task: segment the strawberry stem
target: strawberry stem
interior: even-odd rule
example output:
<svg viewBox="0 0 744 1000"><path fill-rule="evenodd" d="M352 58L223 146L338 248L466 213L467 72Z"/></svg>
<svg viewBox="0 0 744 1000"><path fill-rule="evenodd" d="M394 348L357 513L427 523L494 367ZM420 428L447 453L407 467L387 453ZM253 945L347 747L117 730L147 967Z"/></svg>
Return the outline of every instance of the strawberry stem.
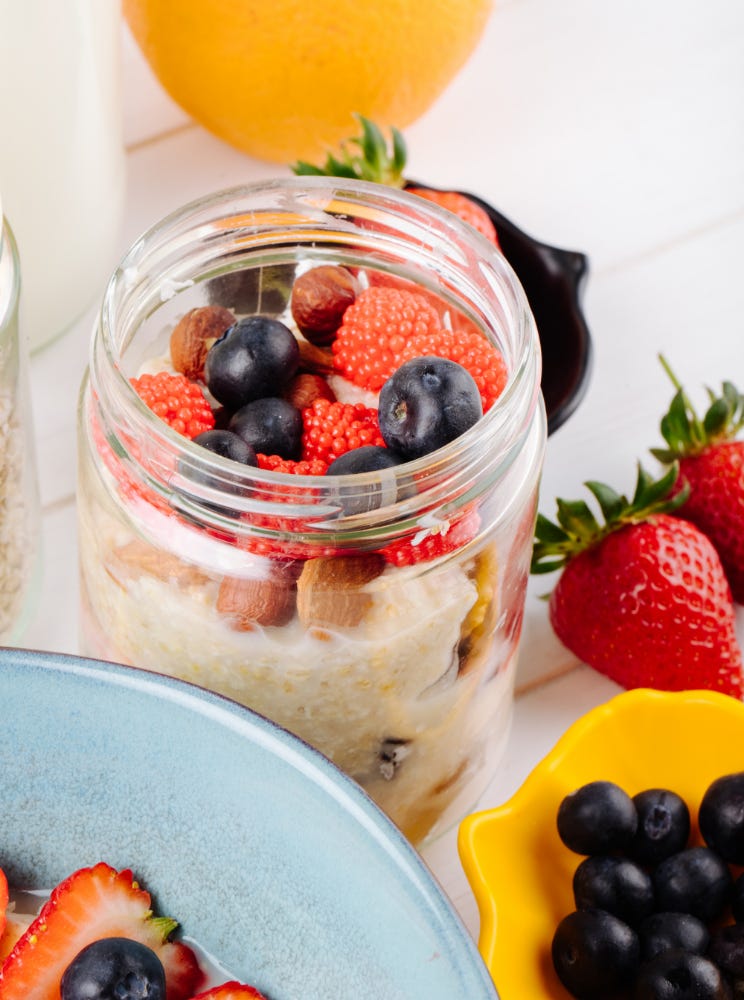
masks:
<svg viewBox="0 0 744 1000"><path fill-rule="evenodd" d="M366 180L400 188L406 183L403 175L408 151L402 133L395 127L390 127L391 141L389 145L380 127L362 115L353 115L361 125L361 134L343 142L338 156L329 153L323 165L315 165L301 160L289 166L296 175L335 176Z"/></svg>
<svg viewBox="0 0 744 1000"><path fill-rule="evenodd" d="M575 555L594 546L609 534L627 525L646 521L655 514L671 513L685 502L689 494L689 486L676 490L679 468L675 461L658 480L654 480L639 463L635 490L631 501L607 485L593 480L584 483L599 505L603 521L598 520L585 501L557 499L556 523L540 514L537 518L531 568L532 574L545 574L561 568Z"/></svg>

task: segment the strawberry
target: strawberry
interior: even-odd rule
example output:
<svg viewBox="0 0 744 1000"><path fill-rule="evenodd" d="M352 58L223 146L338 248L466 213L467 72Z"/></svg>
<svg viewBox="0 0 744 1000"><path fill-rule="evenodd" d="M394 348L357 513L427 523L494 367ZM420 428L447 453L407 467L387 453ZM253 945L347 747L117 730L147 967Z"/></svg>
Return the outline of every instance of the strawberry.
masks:
<svg viewBox="0 0 744 1000"><path fill-rule="evenodd" d="M744 440L734 440L744 424L744 398L730 382L724 382L720 397L709 390L709 406L701 419L663 357L661 361L677 391L661 423L661 432L667 447L652 449L652 454L664 463L679 462L680 480L688 486L690 495L677 514L693 523L710 538L718 553L730 584L734 600L744 604Z"/></svg>
<svg viewBox="0 0 744 1000"><path fill-rule="evenodd" d="M406 144L400 130L391 127L391 144L390 149L382 132L377 125L361 115L355 115L362 128L361 135L351 139L343 146L340 157L329 155L323 165L319 166L302 161L293 164L291 168L296 175L327 175L360 179L406 189L410 192L437 204L455 214L478 231L498 247L498 236L490 216L480 205L460 192L438 190L407 184L403 174L407 156Z"/></svg>
<svg viewBox="0 0 744 1000"><path fill-rule="evenodd" d="M730 589L719 558L710 540L690 522L674 516L672 512L687 500L687 487L675 491L679 470L675 463L656 483L640 468L632 502L596 481L586 484L600 506L605 523L600 525L585 502L557 500L557 524L538 514L532 568L537 573L563 568L549 601L550 622L559 638L578 658L626 688L649 687L670 690L712 688L741 699L744 690L741 654L735 636L735 616Z"/></svg>
<svg viewBox="0 0 744 1000"><path fill-rule="evenodd" d="M253 987L246 985L242 985L235 981L230 981L201 993L193 997L192 1000L244 1000L252 998L255 1000L265 1000L264 996L257 990Z"/></svg>
<svg viewBox="0 0 744 1000"><path fill-rule="evenodd" d="M181 942L170 942L168 938L177 925L170 919L152 917L150 895L136 883L130 870L117 871L103 862L91 867L78 870L55 888L37 916L17 942L0 969L0 996L5 1000L59 1000L62 975L69 964L84 947L101 938L113 936L127 937L148 946L158 955L165 969L168 1000L187 1000L201 987L204 977L192 950Z"/></svg>
<svg viewBox="0 0 744 1000"><path fill-rule="evenodd" d="M340 374L362 388L377 392L389 377L406 361L419 357L435 355L459 363L469 371L479 388L484 412L490 408L504 389L509 375L501 353L477 332L466 329L449 330L441 326L438 314L429 300L415 291L383 285L374 285L361 292L353 305L349 306L332 345L335 366Z"/></svg>
<svg viewBox="0 0 744 1000"><path fill-rule="evenodd" d="M0 937L1 939L5 929L7 916L7 909L9 901L9 894L7 878L3 870L0 868Z"/></svg>

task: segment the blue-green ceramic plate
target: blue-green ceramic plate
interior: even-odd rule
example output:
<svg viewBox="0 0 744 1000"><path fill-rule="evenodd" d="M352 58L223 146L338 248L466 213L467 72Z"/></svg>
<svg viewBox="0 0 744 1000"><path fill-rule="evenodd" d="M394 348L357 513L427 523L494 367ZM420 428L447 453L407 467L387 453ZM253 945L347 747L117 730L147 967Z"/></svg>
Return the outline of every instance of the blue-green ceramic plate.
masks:
<svg viewBox="0 0 744 1000"><path fill-rule="evenodd" d="M103 860L116 867L130 867L153 895L157 911L177 918L187 933L223 962L231 973L263 990L273 1000L492 1000L497 997L487 971L460 920L416 852L365 794L316 751L247 709L195 687L147 672L73 657L0 649L0 863L15 886L49 887L76 869Z"/></svg>

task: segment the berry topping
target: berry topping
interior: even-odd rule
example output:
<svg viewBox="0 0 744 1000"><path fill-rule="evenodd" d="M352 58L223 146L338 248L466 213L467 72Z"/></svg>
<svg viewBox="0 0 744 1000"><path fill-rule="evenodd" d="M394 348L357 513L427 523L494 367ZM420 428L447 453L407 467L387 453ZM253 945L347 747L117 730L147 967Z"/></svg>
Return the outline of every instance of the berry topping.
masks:
<svg viewBox="0 0 744 1000"><path fill-rule="evenodd" d="M291 331L280 321L264 316L250 316L234 324L210 349L206 357L204 373L207 386L214 397L229 409L236 410L254 400L278 394L295 373L299 363L299 346Z"/></svg>
<svg viewBox="0 0 744 1000"><path fill-rule="evenodd" d="M654 887L658 910L690 913L706 923L719 916L729 901L732 889L732 877L726 864L720 856L708 848L699 846L684 850L662 861L653 872Z"/></svg>
<svg viewBox="0 0 744 1000"><path fill-rule="evenodd" d="M573 882L576 909L598 908L607 911L634 927L652 912L654 904L653 885L650 877L639 865L625 858L613 856L595 855L584 859L575 871Z"/></svg>
<svg viewBox="0 0 744 1000"><path fill-rule="evenodd" d="M244 465L253 466L257 465L256 451L237 434L227 429L214 429L205 432L194 439L195 443L213 453Z"/></svg>
<svg viewBox="0 0 744 1000"><path fill-rule="evenodd" d="M332 348L335 366L340 373L358 386L376 392L404 362L429 355L445 358L460 364L470 372L481 394L483 410L487 410L501 393L507 381L506 365L499 351L479 334L471 330L450 330L442 326L438 311L425 296L415 291L381 285L368 288L359 295L355 303L347 309Z"/></svg>
<svg viewBox="0 0 744 1000"><path fill-rule="evenodd" d="M147 374L131 379L131 383L137 393L149 408L175 431L192 439L214 427L214 417L204 394L197 384L191 382L181 374L174 375L164 372L154 374Z"/></svg>
<svg viewBox="0 0 744 1000"><path fill-rule="evenodd" d="M323 476L327 469L327 463L319 459L293 461L285 459L278 455L266 455L258 453L257 457L258 467L264 470L296 475L309 476Z"/></svg>
<svg viewBox="0 0 744 1000"><path fill-rule="evenodd" d="M280 397L270 397L258 399L245 405L234 414L229 424L229 430L237 435L257 453L278 455L286 459L298 461L302 456L303 419L299 410Z"/></svg>
<svg viewBox="0 0 744 1000"><path fill-rule="evenodd" d="M709 786L702 799L699 810L699 822L701 834L707 844L727 861L739 865L744 864L744 772L721 776Z"/></svg>
<svg viewBox="0 0 744 1000"><path fill-rule="evenodd" d="M356 281L346 268L333 265L322 265L313 268L297 277L293 285L291 300L291 312L296 325L305 338L315 345L327 345L331 343L342 320L344 312L356 299Z"/></svg>
<svg viewBox="0 0 744 1000"><path fill-rule="evenodd" d="M682 798L674 792L663 789L647 789L636 795L633 800L638 816L638 825L635 836L628 848L628 853L633 859L642 864L655 864L686 847L690 831L690 816L688 807Z"/></svg>
<svg viewBox="0 0 744 1000"><path fill-rule="evenodd" d="M205 991L193 997L193 1000L265 1000L262 994L253 987L240 984L234 981L231 981Z"/></svg>
<svg viewBox="0 0 744 1000"><path fill-rule="evenodd" d="M440 357L429 356L414 359L403 364L385 383L380 393L378 418L381 432L387 446L397 451L407 459L419 458L442 447L462 434L476 423L482 415L481 399L478 388L469 372L459 364Z"/></svg>
<svg viewBox="0 0 744 1000"><path fill-rule="evenodd" d="M302 458L306 460L320 459L328 464L348 451L367 445L385 445L378 426L377 410L364 405L335 402L320 398L302 411L304 430L302 438Z"/></svg>
<svg viewBox="0 0 744 1000"><path fill-rule="evenodd" d="M698 954L706 954L710 940L710 934L704 923L690 914L662 911L650 915L643 920L638 929L642 960L649 960L666 951L680 949Z"/></svg>
<svg viewBox="0 0 744 1000"><path fill-rule="evenodd" d="M87 946L75 957L63 974L60 993L62 1000L165 1000L165 973L161 961L150 948L136 941L123 937L111 937L98 940Z"/></svg>
<svg viewBox="0 0 744 1000"><path fill-rule="evenodd" d="M577 853L586 855L608 853L622 849L630 843L636 831L638 819L635 807L629 795L617 785L608 781L595 781L584 785L565 797L560 804L557 816L557 827L560 838L569 849Z"/></svg>
<svg viewBox="0 0 744 1000"><path fill-rule="evenodd" d="M573 996L586 1000L606 1000L632 981L639 963L639 941L637 935L627 924L605 911L594 909L573 912L562 919L556 930L552 944L552 956L555 969L562 983Z"/></svg>

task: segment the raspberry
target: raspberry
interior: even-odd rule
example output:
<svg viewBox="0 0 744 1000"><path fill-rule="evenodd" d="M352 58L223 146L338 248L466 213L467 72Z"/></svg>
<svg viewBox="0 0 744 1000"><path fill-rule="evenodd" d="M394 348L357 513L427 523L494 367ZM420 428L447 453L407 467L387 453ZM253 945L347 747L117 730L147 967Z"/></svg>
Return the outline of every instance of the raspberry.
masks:
<svg viewBox="0 0 744 1000"><path fill-rule="evenodd" d="M201 388L181 374L173 375L165 372L154 374L145 374L137 378L132 378L131 383L138 395L155 414L163 420L175 431L192 439L204 432L213 428L215 424L214 416Z"/></svg>
<svg viewBox="0 0 744 1000"><path fill-rule="evenodd" d="M416 292L384 286L375 286L362 291L355 302L345 310L343 322L332 346L335 365L342 374L361 387L377 392L401 362L415 355L406 353L411 338L429 335L437 336L442 330L439 315L432 304Z"/></svg>
<svg viewBox="0 0 744 1000"><path fill-rule="evenodd" d="M461 548L476 536L480 527L480 517L476 508L470 508L445 530L423 530L412 538L394 542L382 549L381 553L388 564L400 567L433 560Z"/></svg>
<svg viewBox="0 0 744 1000"><path fill-rule="evenodd" d="M258 467L265 470L297 475L323 476L329 464L319 459L295 461L284 459L277 455L265 455L257 453Z"/></svg>
<svg viewBox="0 0 744 1000"><path fill-rule="evenodd" d="M375 285L365 290L347 310L333 346L334 363L340 373L362 388L377 392L389 377L405 362L418 357L434 355L459 363L469 371L479 387L484 413L491 407L506 385L508 375L505 363L499 351L475 330L449 329L441 327L437 310L428 299L419 293L383 285Z"/></svg>
<svg viewBox="0 0 744 1000"><path fill-rule="evenodd" d="M302 442L303 446L302 457L305 461L320 460L327 465L332 461L347 452L365 445L385 446L380 432L377 417L377 410L361 404L351 404L319 398L302 411L304 428Z"/></svg>

